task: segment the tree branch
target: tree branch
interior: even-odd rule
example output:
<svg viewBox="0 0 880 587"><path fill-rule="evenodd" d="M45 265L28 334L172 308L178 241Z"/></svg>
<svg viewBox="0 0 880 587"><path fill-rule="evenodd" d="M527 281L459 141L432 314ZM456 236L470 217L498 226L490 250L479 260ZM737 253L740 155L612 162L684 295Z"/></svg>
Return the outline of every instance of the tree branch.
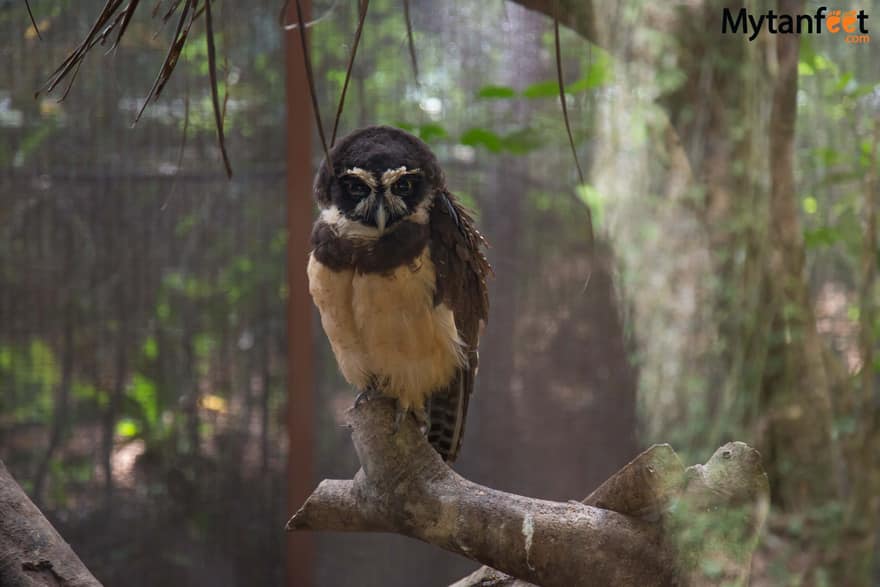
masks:
<svg viewBox="0 0 880 587"><path fill-rule="evenodd" d="M46 585L68 587L101 587L98 582L51 524L25 494L8 472L4 464L0 460L0 585L12 587L34 587Z"/></svg>
<svg viewBox="0 0 880 587"><path fill-rule="evenodd" d="M514 495L473 483L451 470L430 447L412 421L404 422L397 434L392 434L394 412L391 402L378 398L348 412L354 445L362 467L352 480L324 480L287 524L287 530L356 531L392 532L416 538L479 562L524 581L549 587L589 584L637 585L670 585L685 577L691 567L682 563L677 540L670 540L666 529L683 525L670 510L676 496L688 496L689 516L704 511L714 512L737 499L751 500L749 490L766 482L757 452L741 443L724 445L707 464L685 470L669 446L657 446L643 453L589 496L586 503L560 503ZM762 518L753 527L761 528Z"/></svg>
<svg viewBox="0 0 880 587"><path fill-rule="evenodd" d="M552 19L558 14L560 23L573 30L592 43L607 48L607 39L603 38L597 25L597 15L592 0L513 0L513 2L533 11L541 13Z"/></svg>

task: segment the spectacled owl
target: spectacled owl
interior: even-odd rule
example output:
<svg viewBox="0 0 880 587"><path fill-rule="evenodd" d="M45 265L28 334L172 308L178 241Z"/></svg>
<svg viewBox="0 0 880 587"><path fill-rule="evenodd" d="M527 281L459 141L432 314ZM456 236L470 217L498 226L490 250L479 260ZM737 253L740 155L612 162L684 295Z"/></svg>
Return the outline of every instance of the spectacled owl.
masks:
<svg viewBox="0 0 880 587"><path fill-rule="evenodd" d="M428 440L446 461L453 461L458 454L478 361L477 349L480 332L488 314L487 276L492 271L482 250L486 244L468 212L447 189L443 172L430 148L417 137L391 126L372 126L355 131L341 140L330 153L331 166L324 161L315 179L314 193L320 212L312 233L308 273L310 290L343 377L363 393L379 393L397 400L399 416L411 411L426 418Z"/></svg>

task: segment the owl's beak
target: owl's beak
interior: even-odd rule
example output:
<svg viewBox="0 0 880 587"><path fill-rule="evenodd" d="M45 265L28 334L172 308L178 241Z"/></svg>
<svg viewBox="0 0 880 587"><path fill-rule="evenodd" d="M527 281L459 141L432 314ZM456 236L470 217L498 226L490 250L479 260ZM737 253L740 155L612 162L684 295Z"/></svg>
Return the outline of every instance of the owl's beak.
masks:
<svg viewBox="0 0 880 587"><path fill-rule="evenodd" d="M384 231L386 226L387 218L387 213L385 209L384 202L380 199L377 205L376 210L374 215L376 226L381 235Z"/></svg>

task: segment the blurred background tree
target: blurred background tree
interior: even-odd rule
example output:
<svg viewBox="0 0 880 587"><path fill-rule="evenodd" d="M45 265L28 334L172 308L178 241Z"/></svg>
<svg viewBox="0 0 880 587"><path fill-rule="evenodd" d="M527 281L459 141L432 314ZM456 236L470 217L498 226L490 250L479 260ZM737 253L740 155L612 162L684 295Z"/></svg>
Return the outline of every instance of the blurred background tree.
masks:
<svg viewBox="0 0 880 587"><path fill-rule="evenodd" d="M876 380L876 243L878 64L870 49L830 36L744 38L720 33L722 2L677 3L559 1L567 101L587 183L579 186L559 111L551 20L556 2L410 2L420 77L411 71L401 2L372 0L340 129L387 122L408 129L432 144L449 176L450 187L474 209L493 249L492 314L481 348L481 372L458 470L478 482L529 495L563 500L581 498L650 442L669 442L691 462L703 461L724 440L741 439L762 449L774 494L772 521L754 568L753 584L869 584L876 575L880 479ZM169 32L141 15L113 57L90 56L65 102L32 94L88 30L101 1L30 2L44 38L39 42L21 2L0 4L5 67L0 78L0 456L99 578L109 585L238 585L283 583L285 347L290 337L309 337L317 350L316 477L350 477L356 462L339 415L353 401L320 330L285 332L284 69L276 2L214 5L222 94L226 94L226 134L236 176L226 181L216 145L204 28L196 25L172 80L133 131L129 128L165 54ZM398 536L317 536L316 584L324 585L443 585L470 571L474 564ZM357 2L315 2L311 37L319 97L324 114L335 111L357 18ZM586 239L587 204L593 211L598 236L592 263ZM814 12L818 3L781 2L780 11Z"/></svg>

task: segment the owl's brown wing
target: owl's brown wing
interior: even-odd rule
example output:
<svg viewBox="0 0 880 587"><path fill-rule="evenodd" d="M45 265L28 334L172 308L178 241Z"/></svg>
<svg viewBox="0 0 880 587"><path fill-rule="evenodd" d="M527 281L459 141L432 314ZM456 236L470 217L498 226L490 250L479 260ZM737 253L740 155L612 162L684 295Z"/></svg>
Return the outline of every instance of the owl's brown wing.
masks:
<svg viewBox="0 0 880 587"><path fill-rule="evenodd" d="M430 397L428 407L428 440L447 462L454 461L460 449L470 395L473 391L478 362L478 344L481 328L488 318L488 294L486 280L492 270L482 250L486 243L466 209L448 191L435 196L430 216L430 251L436 274L435 304L444 304L452 310L458 333L464 345L465 362L457 371L455 377L445 389L438 390Z"/></svg>

